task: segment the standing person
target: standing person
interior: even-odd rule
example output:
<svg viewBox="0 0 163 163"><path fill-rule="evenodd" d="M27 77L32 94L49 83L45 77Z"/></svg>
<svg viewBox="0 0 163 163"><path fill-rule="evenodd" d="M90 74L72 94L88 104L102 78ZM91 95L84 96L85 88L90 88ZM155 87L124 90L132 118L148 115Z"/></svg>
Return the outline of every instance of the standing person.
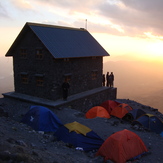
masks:
<svg viewBox="0 0 163 163"><path fill-rule="evenodd" d="M106 86L109 87L109 82L110 84L109 77L109 72L107 72L106 77Z"/></svg>
<svg viewBox="0 0 163 163"><path fill-rule="evenodd" d="M105 74L103 74L103 78L102 85L105 86Z"/></svg>
<svg viewBox="0 0 163 163"><path fill-rule="evenodd" d="M111 72L110 77L110 87L113 87L114 85L114 76L113 72Z"/></svg>
<svg viewBox="0 0 163 163"><path fill-rule="evenodd" d="M67 100L68 95L68 91L70 86L66 78L63 84L62 83L63 96L63 100Z"/></svg>

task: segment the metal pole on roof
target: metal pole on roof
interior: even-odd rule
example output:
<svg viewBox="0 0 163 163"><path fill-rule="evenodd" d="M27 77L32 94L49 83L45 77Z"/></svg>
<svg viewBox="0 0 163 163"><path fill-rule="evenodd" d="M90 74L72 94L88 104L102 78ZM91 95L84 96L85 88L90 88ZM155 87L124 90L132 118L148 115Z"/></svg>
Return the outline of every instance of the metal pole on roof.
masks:
<svg viewBox="0 0 163 163"><path fill-rule="evenodd" d="M87 29L87 19L84 21L86 21L85 26L86 31Z"/></svg>

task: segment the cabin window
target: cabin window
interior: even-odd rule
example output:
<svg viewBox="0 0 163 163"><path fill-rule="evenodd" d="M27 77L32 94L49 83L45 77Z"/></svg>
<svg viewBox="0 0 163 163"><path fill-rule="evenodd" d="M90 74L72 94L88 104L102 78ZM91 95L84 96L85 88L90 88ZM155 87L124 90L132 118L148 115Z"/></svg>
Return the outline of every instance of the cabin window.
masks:
<svg viewBox="0 0 163 163"><path fill-rule="evenodd" d="M36 59L41 60L43 59L43 50L41 49L37 49L36 52Z"/></svg>
<svg viewBox="0 0 163 163"><path fill-rule="evenodd" d="M20 56L22 59L26 59L27 57L27 49L20 49Z"/></svg>
<svg viewBox="0 0 163 163"><path fill-rule="evenodd" d="M69 74L65 74L64 77L64 81L65 79L68 83L71 79L72 74L70 72Z"/></svg>
<svg viewBox="0 0 163 163"><path fill-rule="evenodd" d="M23 73L22 71L21 76L21 82L24 84L28 84L28 80L29 82L28 77L28 73Z"/></svg>
<svg viewBox="0 0 163 163"><path fill-rule="evenodd" d="M67 62L69 61L69 58L64 58L64 61Z"/></svg>
<svg viewBox="0 0 163 163"><path fill-rule="evenodd" d="M36 79L36 86L43 86L44 84L44 75L42 74L37 74L35 75Z"/></svg>
<svg viewBox="0 0 163 163"><path fill-rule="evenodd" d="M96 59L98 57L95 56L93 57L92 58L92 59Z"/></svg>
<svg viewBox="0 0 163 163"><path fill-rule="evenodd" d="M97 78L98 71L97 70L93 70L92 73L91 77L92 75L92 80L96 80Z"/></svg>

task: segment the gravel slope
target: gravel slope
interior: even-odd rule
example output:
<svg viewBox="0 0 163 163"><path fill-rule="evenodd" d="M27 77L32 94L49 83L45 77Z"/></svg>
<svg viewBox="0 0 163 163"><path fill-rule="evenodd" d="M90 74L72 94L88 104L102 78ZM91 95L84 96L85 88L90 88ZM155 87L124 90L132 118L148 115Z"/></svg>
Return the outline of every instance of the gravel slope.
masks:
<svg viewBox="0 0 163 163"><path fill-rule="evenodd" d="M9 99L0 98L0 159L0 163L15 163L19 162L24 163L65 163L103 163L103 157L94 157L95 153L91 152L86 153L82 151L78 151L74 148L70 147L65 143L56 141L52 134L45 134L36 132L26 125L19 122L24 114L28 111L29 107L33 104L17 101ZM130 123L120 120L114 117L107 119L103 118L85 119L84 115L85 114L71 108L64 108L66 109L58 110L54 111L59 118L63 124L72 122L76 121L85 125L92 129L95 132L102 138L105 140L113 133L125 129L127 129L134 132L141 137L149 151L147 155L134 162L155 163L161 163L163 159L163 137L157 134L144 130L134 129ZM163 120L163 115L155 109L148 106L143 105L134 101L125 99L118 99L119 102L127 103L132 107L142 109L147 113L151 113L158 116Z"/></svg>

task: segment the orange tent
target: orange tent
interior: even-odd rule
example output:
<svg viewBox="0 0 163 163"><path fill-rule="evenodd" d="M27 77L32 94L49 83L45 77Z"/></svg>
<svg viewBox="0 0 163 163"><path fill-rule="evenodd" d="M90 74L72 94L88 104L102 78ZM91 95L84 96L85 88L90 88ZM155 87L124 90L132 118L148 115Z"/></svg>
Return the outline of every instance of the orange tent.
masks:
<svg viewBox="0 0 163 163"><path fill-rule="evenodd" d="M123 103L121 104L120 104L111 111L110 115L120 118L123 118L129 111L133 110L132 107L127 104Z"/></svg>
<svg viewBox="0 0 163 163"><path fill-rule="evenodd" d="M127 160L133 159L147 152L147 149L144 143L138 135L126 129L117 132L108 137L99 149L96 154L96 156L103 156L105 161L110 160L116 163L126 163Z"/></svg>
<svg viewBox="0 0 163 163"><path fill-rule="evenodd" d="M113 108L114 108L120 104L119 102L112 100L106 100L108 101L104 101L100 106L104 107L108 112L110 114Z"/></svg>
<svg viewBox="0 0 163 163"><path fill-rule="evenodd" d="M85 115L87 119L88 118L91 119L96 117L109 118L110 118L110 116L106 109L101 106L97 106L93 107L89 110L88 111Z"/></svg>

